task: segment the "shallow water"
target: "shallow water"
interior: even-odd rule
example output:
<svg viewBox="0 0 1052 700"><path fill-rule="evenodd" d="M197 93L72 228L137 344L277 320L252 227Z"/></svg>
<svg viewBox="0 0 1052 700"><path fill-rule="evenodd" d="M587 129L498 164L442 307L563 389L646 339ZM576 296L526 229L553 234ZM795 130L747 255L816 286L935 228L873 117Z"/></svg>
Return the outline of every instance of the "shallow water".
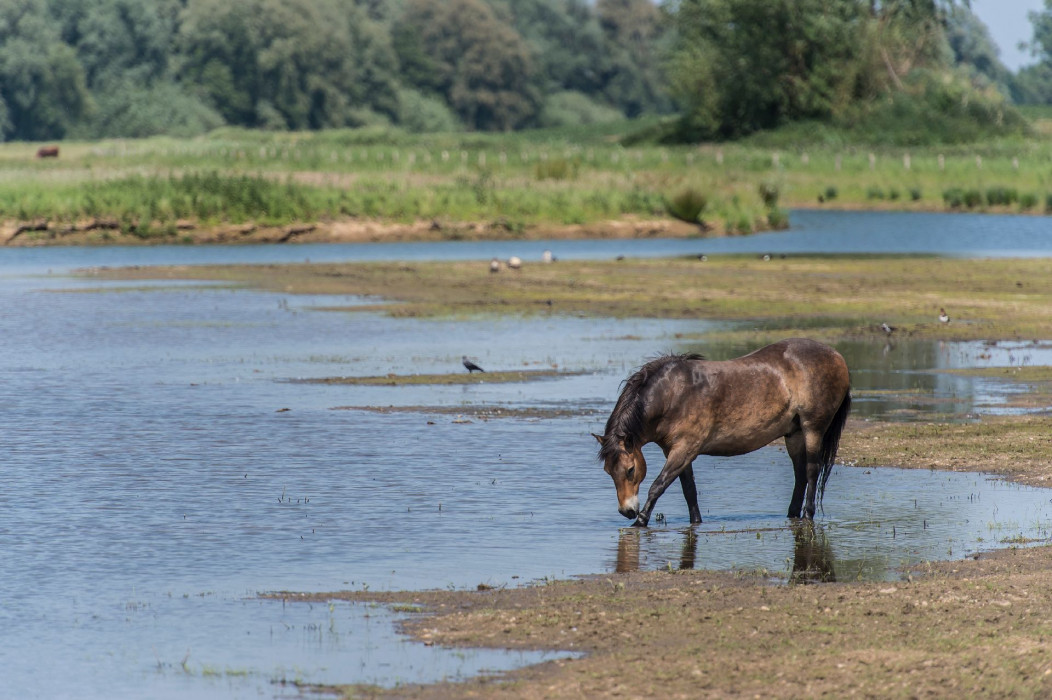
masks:
<svg viewBox="0 0 1052 700"><path fill-rule="evenodd" d="M787 254L866 253L883 254L929 254L969 257L1052 257L1052 231L1047 217L1019 215L936 213L866 212L795 210L790 213L791 230L745 236L709 239L625 239L537 241L458 241L421 243L305 244L290 245L15 248L0 248L0 274L57 271L78 267L175 264L275 263L311 261L326 262L353 260L450 260L503 258L516 255L525 260L540 260L543 250L550 250L560 259L609 259L617 256L646 257L728 253Z"/></svg>
<svg viewBox="0 0 1052 700"><path fill-rule="evenodd" d="M1049 535L1049 494L976 475L839 467L832 476L816 534L792 532L784 517L792 477L787 456L776 446L736 459L700 458L695 465L706 523L691 532L681 496L670 491L657 506L667 522L645 532L624 528L609 479L596 461L591 431L600 431L624 376L656 351L698 349L675 339L706 331L702 322L569 319L426 321L310 310L349 299L297 297L185 284L106 284L107 292L70 293L100 284L37 272L63 269L84 252L49 248L21 266L0 249L0 375L4 382L4 508L0 520L0 610L3 693L16 697L227 697L296 695L273 681L372 682L428 681L538 661L539 655L428 649L393 635L388 610L363 606L286 604L253 598L258 591L458 587L507 584L628 568L698 567L760 569L789 578L798 559L807 577L895 579L898 566ZM931 373L927 370L991 363L1047 363L1047 345L930 344L844 347L858 388L903 389L946 400L916 405L958 420L994 407L1004 391L997 382ZM559 366L582 374L522 384L390 387L301 384L291 378L458 371L461 354L473 355L487 370ZM470 419L473 405L566 409L580 418ZM465 406L465 417L428 410L389 414L336 406ZM909 399L881 398L856 403L862 413L896 417ZM138 263L171 262L168 248L136 250ZM701 347L712 356L738 353L739 347ZM661 454L647 451L656 473Z"/></svg>

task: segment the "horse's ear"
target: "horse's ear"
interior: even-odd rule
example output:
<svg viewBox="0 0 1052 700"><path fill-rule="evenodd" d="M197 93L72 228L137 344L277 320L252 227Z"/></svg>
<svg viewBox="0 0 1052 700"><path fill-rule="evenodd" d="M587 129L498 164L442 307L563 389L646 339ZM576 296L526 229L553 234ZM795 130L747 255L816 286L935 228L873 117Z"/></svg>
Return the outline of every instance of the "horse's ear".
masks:
<svg viewBox="0 0 1052 700"><path fill-rule="evenodd" d="M594 433L592 433L592 435L597 441L600 445L604 445L605 443L604 436L599 435Z"/></svg>

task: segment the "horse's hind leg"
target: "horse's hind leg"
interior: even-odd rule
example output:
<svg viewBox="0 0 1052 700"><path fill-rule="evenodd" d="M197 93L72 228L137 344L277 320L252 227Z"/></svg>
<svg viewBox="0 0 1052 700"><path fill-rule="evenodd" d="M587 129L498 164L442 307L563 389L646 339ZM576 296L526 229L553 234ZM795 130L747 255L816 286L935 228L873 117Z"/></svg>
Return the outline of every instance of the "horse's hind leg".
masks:
<svg viewBox="0 0 1052 700"><path fill-rule="evenodd" d="M692 465L688 465L688 467L681 473L679 477L686 502L687 502L691 524L700 524L702 520L699 507L697 490Z"/></svg>
<svg viewBox="0 0 1052 700"><path fill-rule="evenodd" d="M808 481L807 468L807 455L806 442L803 431L798 430L786 436L785 440L787 451L793 463L795 482L792 496L788 511L787 518L800 518Z"/></svg>

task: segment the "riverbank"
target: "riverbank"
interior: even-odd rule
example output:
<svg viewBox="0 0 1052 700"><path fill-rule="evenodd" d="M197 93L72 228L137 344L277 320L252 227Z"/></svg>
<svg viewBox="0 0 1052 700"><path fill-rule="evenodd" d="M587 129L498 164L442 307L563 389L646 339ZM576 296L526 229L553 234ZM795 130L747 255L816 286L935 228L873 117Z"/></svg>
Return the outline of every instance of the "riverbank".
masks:
<svg viewBox="0 0 1052 700"><path fill-rule="evenodd" d="M1044 652L1051 629L1052 593L1045 582L1052 563L1052 547L1004 550L972 559L930 564L894 583L836 583L786 586L760 576L704 571L687 571L614 574L506 590L376 594L344 593L286 597L297 600L369 600L395 604L404 611L416 606L426 614L411 614L404 630L427 644L533 649L563 649L585 653L584 657L556 661L489 678L385 690L361 686L324 688L348 698L512 698L647 697L657 692L664 697L882 697L1043 697L1052 691L1052 664Z"/></svg>

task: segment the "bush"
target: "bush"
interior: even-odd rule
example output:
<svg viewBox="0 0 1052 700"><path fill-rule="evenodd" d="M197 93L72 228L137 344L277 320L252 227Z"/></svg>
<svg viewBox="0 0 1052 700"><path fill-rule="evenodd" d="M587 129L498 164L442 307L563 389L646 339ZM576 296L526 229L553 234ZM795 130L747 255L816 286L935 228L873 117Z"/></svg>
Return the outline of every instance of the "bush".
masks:
<svg viewBox="0 0 1052 700"><path fill-rule="evenodd" d="M776 207L769 210L767 217L769 227L773 230L783 230L789 228L789 218L787 212Z"/></svg>
<svg viewBox="0 0 1052 700"><path fill-rule="evenodd" d="M1022 210L1029 210L1035 208L1038 202L1038 196L1032 193L1026 193L1020 196L1019 205Z"/></svg>
<svg viewBox="0 0 1052 700"><path fill-rule="evenodd" d="M687 187L666 201L666 210L668 214L677 219L691 223L701 223L701 216L708 205L708 199L705 194L693 188Z"/></svg>
<svg viewBox="0 0 1052 700"><path fill-rule="evenodd" d="M909 193L912 201L919 201L922 197L922 191L918 188L914 187L909 190Z"/></svg>
<svg viewBox="0 0 1052 700"><path fill-rule="evenodd" d="M1046 194L1045 201L1045 209L1046 213L1052 213L1052 194Z"/></svg>
<svg viewBox="0 0 1052 700"><path fill-rule="evenodd" d="M998 187L990 187L986 193L986 201L989 206L1008 206L1017 202L1019 198L1018 193L1014 188Z"/></svg>
<svg viewBox="0 0 1052 700"><path fill-rule="evenodd" d="M773 209L777 207L780 194L778 186L776 184L764 182L759 184L758 189L758 193L766 208Z"/></svg>
<svg viewBox="0 0 1052 700"><path fill-rule="evenodd" d="M891 188L888 193L888 198L893 201L895 201L899 199L901 195L897 188Z"/></svg>
<svg viewBox="0 0 1052 700"><path fill-rule="evenodd" d="M983 204L983 196L980 190L975 189L965 190L963 197L963 203L966 208L973 209Z"/></svg>
<svg viewBox="0 0 1052 700"><path fill-rule="evenodd" d="M943 192L943 198L946 206L952 209L960 209L964 204L964 191L960 188L951 188Z"/></svg>
<svg viewBox="0 0 1052 700"><path fill-rule="evenodd" d="M867 191L866 195L867 199L874 200L880 200L885 199L885 194L882 188L875 186L871 186Z"/></svg>
<svg viewBox="0 0 1052 700"><path fill-rule="evenodd" d="M398 92L398 123L407 131L415 133L452 132L460 130L461 124L456 116L443 100L423 94L415 90L403 89Z"/></svg>
<svg viewBox="0 0 1052 700"><path fill-rule="evenodd" d="M582 93L574 91L564 91L553 94L546 99L538 120L540 127L566 127L608 123L624 120L624 116L619 110L596 101Z"/></svg>

